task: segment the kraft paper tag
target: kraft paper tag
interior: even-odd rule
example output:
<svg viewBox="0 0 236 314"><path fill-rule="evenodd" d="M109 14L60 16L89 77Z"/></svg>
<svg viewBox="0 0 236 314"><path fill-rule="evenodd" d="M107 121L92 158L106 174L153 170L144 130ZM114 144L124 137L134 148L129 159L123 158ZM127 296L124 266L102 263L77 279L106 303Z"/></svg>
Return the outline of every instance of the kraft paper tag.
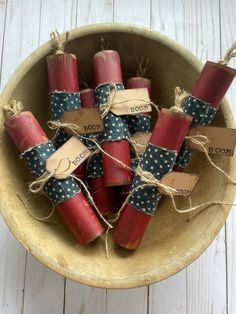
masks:
<svg viewBox="0 0 236 314"><path fill-rule="evenodd" d="M93 107L95 108L83 108L75 110L65 111L62 116L61 121L63 123L75 124L79 127L76 131L76 133L81 134L85 134L101 132L104 130L104 126L100 111L98 107ZM65 131L69 134L74 136L74 132L68 128L65 128Z"/></svg>
<svg viewBox="0 0 236 314"><path fill-rule="evenodd" d="M144 152L148 144L152 133L148 133L136 132L131 138L134 142L135 147L138 155L143 155ZM131 146L132 151L136 152L135 151L134 147Z"/></svg>
<svg viewBox="0 0 236 314"><path fill-rule="evenodd" d="M109 98L112 102L113 103L111 108L110 111L116 115L133 115L152 111L152 106L151 108L150 100L147 88L139 88L137 89L132 89L120 90L118 91L112 90Z"/></svg>
<svg viewBox="0 0 236 314"><path fill-rule="evenodd" d="M236 141L236 129L227 128L210 126L199 126L197 127L191 128L187 136L202 135L206 136L209 141L209 142L204 145L208 152L208 153L219 154L217 155L228 156L233 156L234 154L235 147ZM198 151L203 151L202 147L199 145L192 143L191 140L186 139L186 142L190 148L191 149Z"/></svg>
<svg viewBox="0 0 236 314"><path fill-rule="evenodd" d="M79 139L73 136L63 145L54 153L47 159L46 164L46 169L49 173L53 173L55 171L54 177L57 179L64 179L68 177L74 170L88 158L91 152Z"/></svg>
<svg viewBox="0 0 236 314"><path fill-rule="evenodd" d="M177 192L172 195L177 195L188 196L191 194L199 179L199 176L195 174L176 172L173 171L168 173L161 178L160 182L168 186L177 190ZM166 194L160 187L159 190L161 194Z"/></svg>

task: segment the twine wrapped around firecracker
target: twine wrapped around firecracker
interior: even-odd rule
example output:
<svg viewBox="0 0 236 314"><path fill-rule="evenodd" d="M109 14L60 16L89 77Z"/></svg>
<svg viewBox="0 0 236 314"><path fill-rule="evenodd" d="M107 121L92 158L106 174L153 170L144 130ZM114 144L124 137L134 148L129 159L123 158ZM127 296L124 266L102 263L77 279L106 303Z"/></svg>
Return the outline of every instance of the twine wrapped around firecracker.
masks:
<svg viewBox="0 0 236 314"><path fill-rule="evenodd" d="M123 101L115 102L116 93L118 92L116 84L109 84L109 88L110 92L107 101L99 106L101 113L103 119L108 113L114 105L120 105L131 101L131 100L135 102L136 101L140 101L144 103L144 104L148 104L154 107L157 111L159 114L159 109L157 105L151 101L146 101L148 100L138 98L128 99ZM113 89L115 93L111 94L111 92Z"/></svg>
<svg viewBox="0 0 236 314"><path fill-rule="evenodd" d="M63 160L55 168L53 173L46 173L46 160L57 150L49 140L32 113L28 111L22 112L23 107L19 102L13 101L9 105L4 107L6 114L5 126L8 133L21 153L20 158L24 159L25 162L31 172L39 178L37 184L29 186L31 191L42 192L55 204L60 215L75 237L79 244L83 245L92 241L100 235L103 231L103 227L82 193L80 188L76 183L73 178L69 177L64 179L56 179L53 175L56 173ZM52 213L46 217L36 217L31 214L32 217L41 221L47 220ZM79 224L81 219L86 223L83 225ZM88 231L84 232L87 227ZM68 211L70 214L68 217Z"/></svg>

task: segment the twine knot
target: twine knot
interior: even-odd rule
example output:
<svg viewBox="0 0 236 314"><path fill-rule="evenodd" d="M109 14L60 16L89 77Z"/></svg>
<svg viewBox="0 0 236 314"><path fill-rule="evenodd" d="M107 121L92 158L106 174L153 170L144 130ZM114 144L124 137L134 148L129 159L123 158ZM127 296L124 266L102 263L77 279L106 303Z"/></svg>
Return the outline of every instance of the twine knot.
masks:
<svg viewBox="0 0 236 314"><path fill-rule="evenodd" d="M112 48L112 46L110 42L106 41L105 40L103 36L101 36L100 39L100 47L102 51L104 50L108 50Z"/></svg>
<svg viewBox="0 0 236 314"><path fill-rule="evenodd" d="M230 48L229 48L224 57L223 60L218 61L219 64L224 65L228 65L229 61L230 63L231 58L236 57L236 41L235 44L234 42Z"/></svg>
<svg viewBox="0 0 236 314"><path fill-rule="evenodd" d="M108 113L114 104L114 100L116 96L117 90L116 84L115 83L111 83L109 86L109 95L107 100L108 101L103 104L100 105L99 108L101 112L101 117L104 118ZM112 95L111 92L113 89L114 91L114 92Z"/></svg>
<svg viewBox="0 0 236 314"><path fill-rule="evenodd" d="M175 88L175 105L169 109L171 110L171 111L179 113L183 113L183 111L182 104L184 99L190 95L190 94L185 91L186 90L180 90L182 89L178 86L176 87Z"/></svg>
<svg viewBox="0 0 236 314"><path fill-rule="evenodd" d="M3 108L6 114L7 118L11 118L11 117L19 115L22 112L23 108L23 104L21 102L14 99L10 101L10 103Z"/></svg>
<svg viewBox="0 0 236 314"><path fill-rule="evenodd" d="M155 176L151 173L142 169L140 165L138 165L135 171L138 176L140 177L142 181L146 183L146 185L152 186L159 189L160 188L168 195L172 195L177 193L177 190L169 186L162 183L161 182L161 181L154 177Z"/></svg>
<svg viewBox="0 0 236 314"><path fill-rule="evenodd" d="M69 36L69 32L67 31L66 31L64 40L61 37L61 36L57 30L50 32L50 37L53 42L55 46L56 52L56 54L64 54L65 46L68 41Z"/></svg>
<svg viewBox="0 0 236 314"><path fill-rule="evenodd" d="M33 193L38 193L42 192L44 187L49 180L57 174L58 175L62 175L70 168L71 162L69 159L70 158L62 158L58 163L58 164L55 169L51 172L47 171L47 170L39 177L29 185L29 191ZM66 165L65 169L60 169L62 165L63 162L65 162L65 160L67 165Z"/></svg>
<svg viewBox="0 0 236 314"><path fill-rule="evenodd" d="M149 69L150 69L152 65L152 61L147 57L143 56L137 56L136 58L136 62L138 66L137 73L137 77L144 77Z"/></svg>
<svg viewBox="0 0 236 314"><path fill-rule="evenodd" d="M81 131L81 127L76 124L70 123L63 123L60 121L48 121L48 123L47 124L50 129L55 130L59 130L60 128L64 128L68 129L77 136L80 131Z"/></svg>

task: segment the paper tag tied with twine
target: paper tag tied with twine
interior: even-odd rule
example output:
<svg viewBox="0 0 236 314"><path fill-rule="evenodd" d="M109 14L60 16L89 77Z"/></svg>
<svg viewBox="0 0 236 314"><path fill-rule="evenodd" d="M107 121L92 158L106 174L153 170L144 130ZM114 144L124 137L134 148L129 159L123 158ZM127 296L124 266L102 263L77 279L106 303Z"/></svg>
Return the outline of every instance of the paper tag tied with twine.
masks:
<svg viewBox="0 0 236 314"><path fill-rule="evenodd" d="M142 113L151 112L152 111L151 100L150 100L147 88L139 88L137 89L116 90L112 90L109 98L112 99L112 105L110 111L116 115L120 116L121 115L133 115Z"/></svg>
<svg viewBox="0 0 236 314"><path fill-rule="evenodd" d="M57 179L65 179L69 177L76 168L80 165L90 156L91 152L77 137L73 136L63 145L54 153L47 159L46 164L46 170L50 173L54 173L54 177ZM56 172L55 170L56 167Z"/></svg>
<svg viewBox="0 0 236 314"><path fill-rule="evenodd" d="M198 127L191 128L188 134L188 136L202 135L206 137L208 141L204 145L204 146L207 150L209 154L211 153L229 157L234 155L236 140L236 129L227 128L211 126L196 126ZM190 140L186 139L186 141L190 149L198 151L204 151L202 146L195 143Z"/></svg>
<svg viewBox="0 0 236 314"><path fill-rule="evenodd" d="M146 148L150 140L151 134L153 134L149 132L149 133L136 132L131 138L131 139L134 143L134 148L135 146L134 152L138 154L139 156L144 154ZM133 148L131 145L131 150L133 150Z"/></svg>
<svg viewBox="0 0 236 314"><path fill-rule="evenodd" d="M173 195L189 196L192 192L196 185L199 179L199 175L187 173L175 172L174 171L168 173L161 178L160 182L171 188L172 188L177 192L173 192ZM162 188L158 188L161 194L166 194L164 190Z"/></svg>
<svg viewBox="0 0 236 314"><path fill-rule="evenodd" d="M65 111L62 116L60 121L64 124L74 125L77 126L76 131L77 134L87 134L100 132L104 131L104 126L100 111L98 107L93 107L95 108L84 108L73 110ZM68 134L72 135L76 134L68 127L69 128L64 128Z"/></svg>

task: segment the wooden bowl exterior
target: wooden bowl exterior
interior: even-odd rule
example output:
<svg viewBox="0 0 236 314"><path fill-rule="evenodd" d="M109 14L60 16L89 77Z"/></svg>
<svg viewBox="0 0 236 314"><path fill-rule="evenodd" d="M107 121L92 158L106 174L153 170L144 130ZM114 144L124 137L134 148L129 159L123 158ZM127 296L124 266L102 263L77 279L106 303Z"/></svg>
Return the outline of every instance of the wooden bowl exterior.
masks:
<svg viewBox="0 0 236 314"><path fill-rule="evenodd" d="M127 288L143 286L162 280L181 270L192 262L206 249L215 237L224 223L230 210L230 206L211 206L199 213L185 214L179 214L174 211L167 196L161 201L157 214L152 220L139 249L134 252L128 252L119 248L109 239L110 258L106 260L103 239L99 239L95 242L85 247L80 247L66 228L58 215L54 214L48 223L42 223L31 218L20 199L21 198L29 209L38 216L47 215L51 209L51 203L42 196L36 196L29 194L26 183L29 182L29 175L21 160L17 159L18 153L11 141L4 131L4 117L1 109L0 116L1 125L0 130L1 145L0 158L0 171L2 179L0 190L0 205L1 213L10 229L15 236L22 244L30 252L41 262L61 275L81 283L97 287L116 288ZM190 90L197 77L202 65L191 53L160 33L130 25L114 24L100 24L75 29L70 32L70 40L65 50L77 54L79 63L79 74L85 74L89 82L93 83L93 71L92 60L93 54L99 50L99 40L101 35L112 44L113 49L118 50L121 56L124 80L133 76L136 71L135 56L148 55L154 63L148 75L153 84L153 99L158 105L173 106L174 87L178 85L186 90ZM30 55L19 67L12 76L1 94L0 103L1 108L13 98L21 100L27 109L33 112L47 132L46 123L48 119L48 90L46 66L46 56L50 54L52 50L51 42L47 42ZM234 194L234 187L226 182L225 178L213 169L201 153L196 153L187 170L201 175L201 179L192 196L193 202L198 203L217 200L228 202L233 202ZM232 115L226 100L224 100L221 109L217 114L214 124L220 126L234 127ZM232 176L236 178L236 159L214 156L214 161ZM180 201L179 206L187 202Z"/></svg>

